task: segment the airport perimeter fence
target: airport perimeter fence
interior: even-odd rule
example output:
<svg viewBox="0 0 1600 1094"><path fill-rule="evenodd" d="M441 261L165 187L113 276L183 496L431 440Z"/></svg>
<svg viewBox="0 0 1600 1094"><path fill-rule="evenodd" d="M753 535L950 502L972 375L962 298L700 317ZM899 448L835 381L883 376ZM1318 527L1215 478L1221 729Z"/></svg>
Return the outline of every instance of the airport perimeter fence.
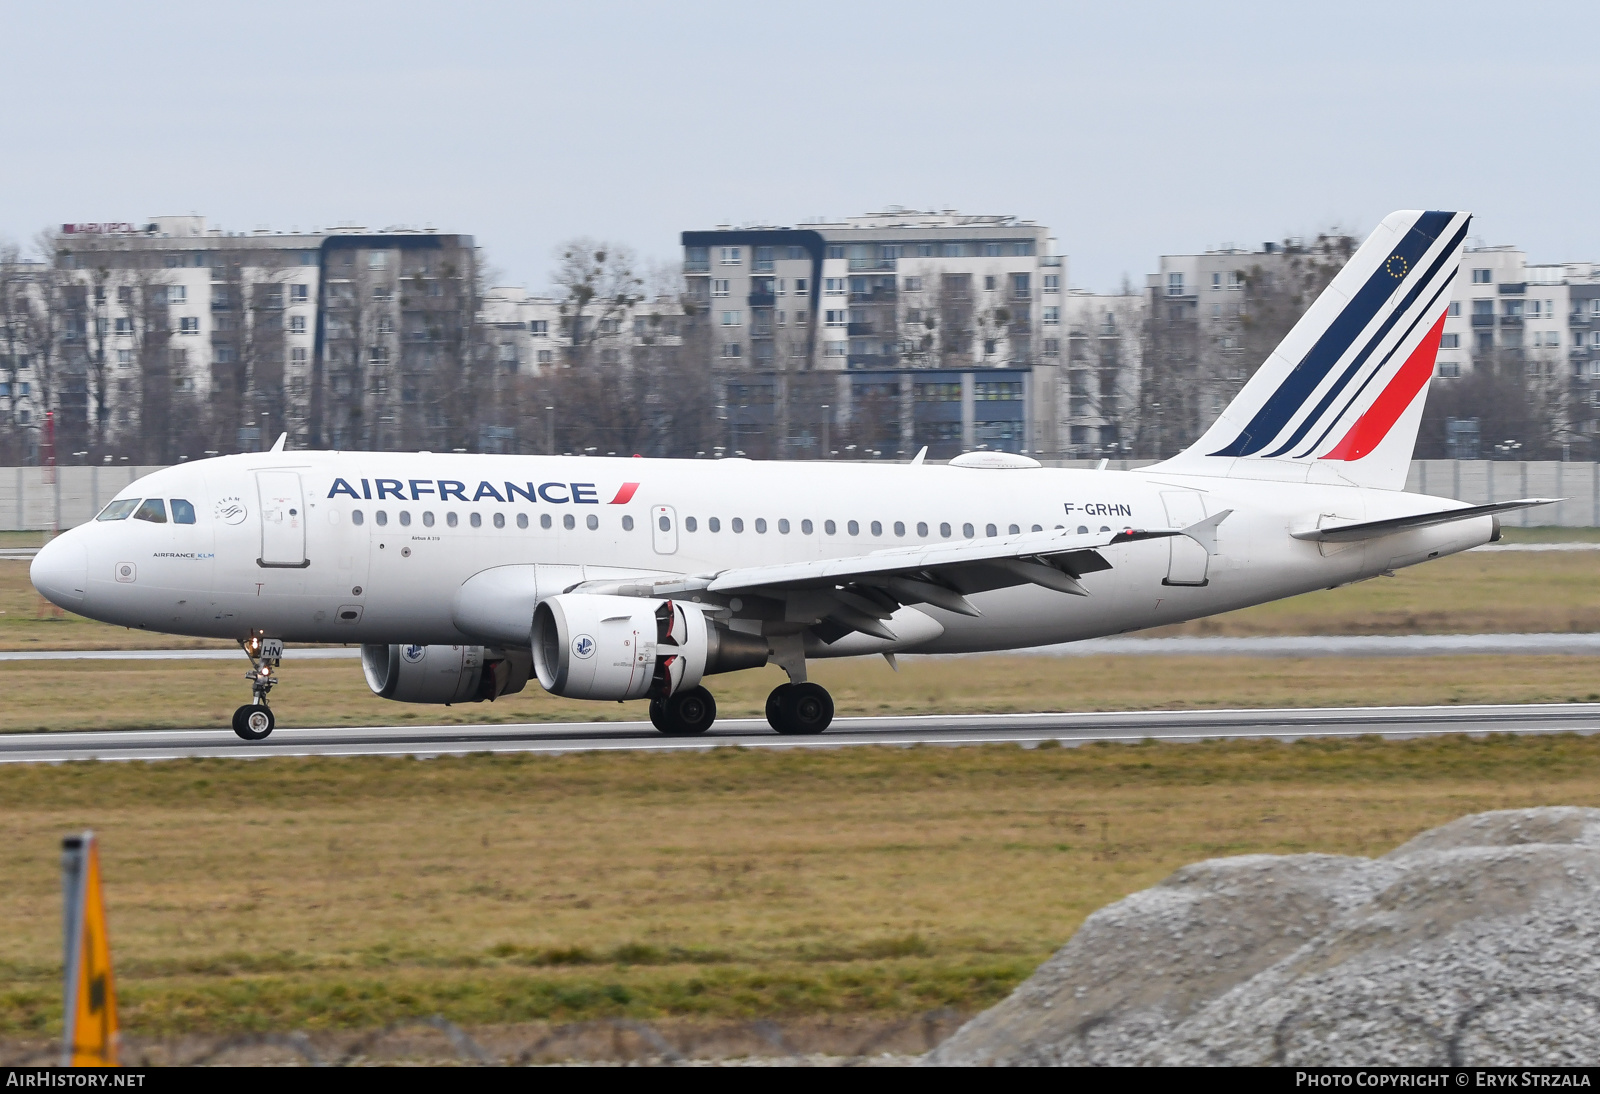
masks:
<svg viewBox="0 0 1600 1094"><path fill-rule="evenodd" d="M1563 498L1560 504L1503 515L1502 522L1509 526L1600 527L1600 464L1591 462L1427 460L1412 462L1406 489L1480 504L1526 497ZM92 519L102 506L133 481L160 468L151 466L95 465L56 467L53 477L41 466L0 468L0 531L43 531L69 528ZM1155 461L1121 460L1108 462L1109 469L1126 470L1149 465ZM1050 466L1094 468L1098 460L1052 462Z"/></svg>
<svg viewBox="0 0 1600 1094"><path fill-rule="evenodd" d="M680 1064L744 1059L803 1064L828 1059L836 1063L860 1063L885 1054L904 1060L930 1052L972 1016L947 1007L912 1015L817 1016L782 1019L656 1019L604 1018L570 1023L524 1022L466 1030L440 1016L399 1021L377 1029L275 1032L222 1035L141 1036L124 1031L120 1041L122 1062L135 1066L265 1065L360 1066L404 1064L511 1066L564 1062ZM44 1066L59 1060L60 1046L43 1040L0 1037L0 1067Z"/></svg>

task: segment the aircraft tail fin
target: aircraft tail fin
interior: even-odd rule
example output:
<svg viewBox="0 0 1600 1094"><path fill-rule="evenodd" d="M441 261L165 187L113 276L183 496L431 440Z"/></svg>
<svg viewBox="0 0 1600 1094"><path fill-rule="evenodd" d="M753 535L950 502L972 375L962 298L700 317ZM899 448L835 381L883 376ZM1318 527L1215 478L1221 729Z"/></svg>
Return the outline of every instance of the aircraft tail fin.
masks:
<svg viewBox="0 0 1600 1094"><path fill-rule="evenodd" d="M1471 215L1463 212L1400 211L1385 218L1196 444L1158 467L1163 471L1244 478L1340 483L1399 490L1404 487L1462 249Z"/></svg>

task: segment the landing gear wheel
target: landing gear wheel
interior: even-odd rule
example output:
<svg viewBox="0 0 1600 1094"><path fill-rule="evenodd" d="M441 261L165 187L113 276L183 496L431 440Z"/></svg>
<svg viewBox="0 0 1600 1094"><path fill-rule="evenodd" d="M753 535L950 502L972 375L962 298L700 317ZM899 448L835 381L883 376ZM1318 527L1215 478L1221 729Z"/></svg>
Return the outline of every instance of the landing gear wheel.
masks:
<svg viewBox="0 0 1600 1094"><path fill-rule="evenodd" d="M664 712L664 701L659 699L653 699L649 701L648 710L649 720L655 728L664 733L669 732Z"/></svg>
<svg viewBox="0 0 1600 1094"><path fill-rule="evenodd" d="M652 721L665 736L692 736L705 733L712 725L716 716L716 706L714 698L705 687L696 687L651 704ZM658 702L660 706L659 722L656 715Z"/></svg>
<svg viewBox="0 0 1600 1094"><path fill-rule="evenodd" d="M259 704L243 705L235 711L232 722L234 732L243 739L249 741L259 741L268 738L275 726L275 719L271 711L267 706Z"/></svg>
<svg viewBox="0 0 1600 1094"><path fill-rule="evenodd" d="M823 733L831 722L834 712L833 702L828 692L818 684L808 683L781 685L768 698L767 713L769 722L778 733L785 735L811 735Z"/></svg>

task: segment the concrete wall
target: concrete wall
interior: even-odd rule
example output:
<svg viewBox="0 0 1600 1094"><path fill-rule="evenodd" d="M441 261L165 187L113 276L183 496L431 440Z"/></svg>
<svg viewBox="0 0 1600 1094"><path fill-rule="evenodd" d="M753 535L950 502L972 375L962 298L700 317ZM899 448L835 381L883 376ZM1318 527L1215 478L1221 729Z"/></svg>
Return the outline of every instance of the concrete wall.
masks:
<svg viewBox="0 0 1600 1094"><path fill-rule="evenodd" d="M113 465L60 467L55 469L56 483L44 482L46 469L39 467L0 467L0 530L29 530L48 529L57 524L64 529L89 520L121 489L136 479L160 468L144 466Z"/></svg>
<svg viewBox="0 0 1600 1094"><path fill-rule="evenodd" d="M1568 499L1558 504L1504 515L1501 520L1508 526L1558 525L1580 527L1600 527L1600 464L1584 462L1522 461L1413 461L1406 489L1480 504L1536 496ZM0 467L0 530L32 530L70 527L91 519L107 501L131 481L160 468L117 465L56 468L56 484L45 483L43 467ZM1145 466L1155 461L1121 460L1108 463L1109 469L1122 470ZM1052 462L1052 466L1093 468L1097 460Z"/></svg>

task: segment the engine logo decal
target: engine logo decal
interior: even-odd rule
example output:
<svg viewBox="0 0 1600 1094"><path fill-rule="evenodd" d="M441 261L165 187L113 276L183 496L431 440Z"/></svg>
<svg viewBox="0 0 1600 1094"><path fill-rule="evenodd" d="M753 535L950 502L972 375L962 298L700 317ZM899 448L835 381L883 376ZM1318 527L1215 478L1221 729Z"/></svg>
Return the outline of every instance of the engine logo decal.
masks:
<svg viewBox="0 0 1600 1094"><path fill-rule="evenodd" d="M420 645L413 644L400 647L402 656L406 662L413 664L419 663L426 657L426 646Z"/></svg>
<svg viewBox="0 0 1600 1094"><path fill-rule="evenodd" d="M596 647L593 638L586 634L575 636L572 642L572 651L575 656L581 659L586 659L592 657Z"/></svg>

